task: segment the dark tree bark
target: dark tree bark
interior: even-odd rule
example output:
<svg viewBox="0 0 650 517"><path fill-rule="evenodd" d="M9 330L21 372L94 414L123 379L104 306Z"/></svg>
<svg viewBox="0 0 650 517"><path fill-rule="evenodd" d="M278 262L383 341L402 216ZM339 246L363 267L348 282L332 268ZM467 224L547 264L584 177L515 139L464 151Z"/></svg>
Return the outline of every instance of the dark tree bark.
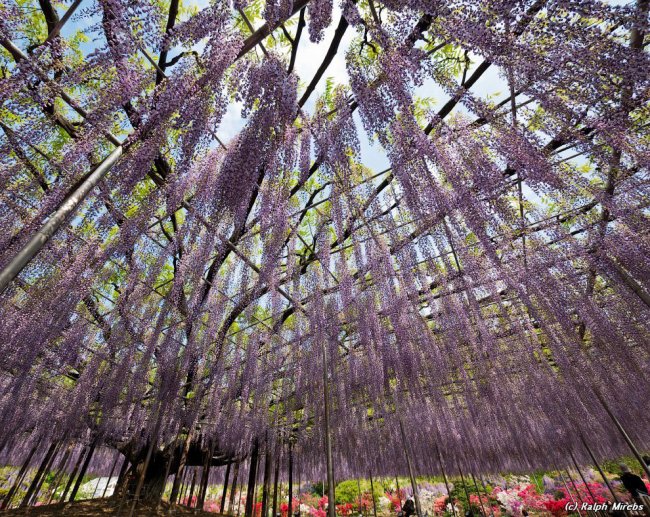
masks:
<svg viewBox="0 0 650 517"><path fill-rule="evenodd" d="M196 478L196 470L194 470L193 473L192 480L189 493L187 506L190 507L192 506L192 499L195 486Z"/></svg>
<svg viewBox="0 0 650 517"><path fill-rule="evenodd" d="M293 464L292 445L289 441L288 470L288 514L290 517L293 513L292 511L293 497Z"/></svg>
<svg viewBox="0 0 650 517"><path fill-rule="evenodd" d="M228 511L231 514L233 514L234 508L234 503L235 495L237 487L238 477L240 464L239 462L235 464L235 467L229 500Z"/></svg>
<svg viewBox="0 0 650 517"><path fill-rule="evenodd" d="M278 454L275 460L274 484L273 490L272 509L272 517L276 517L277 513L278 491L278 487L280 464L280 455Z"/></svg>
<svg viewBox="0 0 650 517"><path fill-rule="evenodd" d="M77 461L73 470L68 480L65 488L60 500L60 502L65 502L67 495L71 488L77 473L86 454L86 449L84 448L79 455Z"/></svg>
<svg viewBox="0 0 650 517"><path fill-rule="evenodd" d="M97 444L97 440L95 439L90 446L82 467L80 471L70 497L69 501L74 501L77 494L79 488L83 480L83 478L92 459Z"/></svg>
<svg viewBox="0 0 650 517"><path fill-rule="evenodd" d="M23 479L31 461L40 444L40 438L30 451L17 476L15 481L13 485L3 500L1 506L0 504L0 509L5 509L9 507L11 500L15 494L16 491Z"/></svg>
<svg viewBox="0 0 650 517"><path fill-rule="evenodd" d="M24 507L28 506L32 498L39 492L45 473L50 467L55 455L58 453L59 441L55 441L50 446L40 465L38 470L31 483L19 507Z"/></svg>
<svg viewBox="0 0 650 517"><path fill-rule="evenodd" d="M206 452L206 459L205 459L201 482L201 489L199 495L197 506L198 508L203 509L205 498L207 493L207 489L209 482L210 469L214 452L214 444L211 444Z"/></svg>
<svg viewBox="0 0 650 517"><path fill-rule="evenodd" d="M250 460L249 477L248 481L245 511L245 517L253 517L254 494L257 475L257 469L259 454L259 445L256 438L253 443L253 447Z"/></svg>
<svg viewBox="0 0 650 517"><path fill-rule="evenodd" d="M268 517L269 488L271 471L271 461L270 446L267 440L265 455L264 474L263 479L262 498L261 517Z"/></svg>
<svg viewBox="0 0 650 517"><path fill-rule="evenodd" d="M220 513L223 514L225 509L225 505L229 478L231 467L231 463L228 463L226 469L224 480L223 490L222 495L220 507Z"/></svg>

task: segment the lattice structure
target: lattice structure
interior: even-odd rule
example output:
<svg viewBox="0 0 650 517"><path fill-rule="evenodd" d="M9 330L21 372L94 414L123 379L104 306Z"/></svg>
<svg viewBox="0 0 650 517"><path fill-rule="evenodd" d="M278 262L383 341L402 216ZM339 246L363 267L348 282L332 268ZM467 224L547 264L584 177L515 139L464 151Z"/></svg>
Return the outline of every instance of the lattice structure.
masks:
<svg viewBox="0 0 650 517"><path fill-rule="evenodd" d="M135 465L157 461L174 474L194 453L198 465L243 459L261 447L274 454L291 442L305 475L320 479L328 463L333 477L412 470L416 473L520 471L566 463L569 451L582 462L628 450L619 424L633 441L647 447L650 292L648 97L650 62L647 51L648 1L615 6L594 0L476 1L279 0L263 2L217 0L198 10L171 1L100 0L59 5L14 0L0 6L0 126L1 308L0 331L0 445L6 457L26 457L34 445L74 441L117 447ZM308 38L328 50L313 76L302 76L297 63ZM348 82L328 80L328 66L344 55ZM373 153L385 156L390 168L377 171L367 164ZM485 95L488 76L504 87L497 97ZM234 133L223 121L241 111L242 121Z"/></svg>

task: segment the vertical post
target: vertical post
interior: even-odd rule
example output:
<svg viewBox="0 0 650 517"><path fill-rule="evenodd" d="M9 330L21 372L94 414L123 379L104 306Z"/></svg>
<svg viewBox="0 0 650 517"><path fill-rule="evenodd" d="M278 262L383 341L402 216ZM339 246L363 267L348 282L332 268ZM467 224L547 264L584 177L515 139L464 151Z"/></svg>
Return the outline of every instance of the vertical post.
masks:
<svg viewBox="0 0 650 517"><path fill-rule="evenodd" d="M469 495L465 481L465 479L459 462L457 460L457 467L458 467L465 494L467 499L468 510L470 510L470 499Z"/></svg>
<svg viewBox="0 0 650 517"><path fill-rule="evenodd" d="M592 501L590 502L595 503L596 499L579 467L574 456L572 451L569 451L572 459L572 461L580 477L588 491Z"/></svg>
<svg viewBox="0 0 650 517"><path fill-rule="evenodd" d="M226 467L226 472L225 472L223 489L221 501L220 506L220 513L223 514L225 509L225 506L227 491L228 484L230 473L232 463L230 462L229 462Z"/></svg>
<svg viewBox="0 0 650 517"><path fill-rule="evenodd" d="M261 517L268 517L269 490L271 471L271 462L270 445L267 439L266 445L264 470L263 483L262 498Z"/></svg>
<svg viewBox="0 0 650 517"><path fill-rule="evenodd" d="M237 516L241 515L240 514L241 498L241 494L243 486L243 480L239 485L239 493L237 509Z"/></svg>
<svg viewBox="0 0 650 517"><path fill-rule="evenodd" d="M474 474L470 472L471 477L473 481L478 496L481 509L482 513L484 517L487 517L483 503L481 498L481 494L475 479Z"/></svg>
<svg viewBox="0 0 650 517"><path fill-rule="evenodd" d="M624 439L628 446L646 474L647 477L650 481L650 469L643 459L641 455L618 419L613 413L599 391L594 388L594 391L602 405Z"/></svg>
<svg viewBox="0 0 650 517"><path fill-rule="evenodd" d="M119 451L117 451L116 457L114 461L111 469L109 475L106 485L104 489L101 497L104 498L106 494L109 485L120 455ZM125 463L126 461L126 457L124 461Z"/></svg>
<svg viewBox="0 0 650 517"><path fill-rule="evenodd" d="M240 462L235 463L235 468L231 488L229 502L228 511L229 515L234 513L234 503L237 486L239 470L240 466Z"/></svg>
<svg viewBox="0 0 650 517"><path fill-rule="evenodd" d="M614 491L611 485L605 475L602 469L596 459L591 449L586 442L581 432L580 434L580 438L588 453L591 458L604 481L607 486L613 497L615 502L620 502Z"/></svg>
<svg viewBox="0 0 650 517"><path fill-rule="evenodd" d="M297 494L298 510L297 515L298 513L298 517L300 517L301 494L300 492L301 482L301 469L299 464L298 473L298 485Z"/></svg>
<svg viewBox="0 0 650 517"><path fill-rule="evenodd" d="M26 459L18 473L14 483L0 505L0 509L5 509L9 507L11 500L15 494L16 491L23 479L31 461L39 446L41 441L40 437L32 448L29 453Z"/></svg>
<svg viewBox="0 0 650 517"><path fill-rule="evenodd" d="M443 478L448 495L450 505L451 503L452 510L454 517L456 517L456 514L454 502L453 502L447 478L443 464L441 454L438 446L436 443L436 450L439 464L443 477Z"/></svg>
<svg viewBox="0 0 650 517"><path fill-rule="evenodd" d="M423 517L420 502L416 479L415 477L406 439L406 437L403 425L401 418L400 417L399 423L402 441L405 455L407 462L407 466L409 471L409 475L412 487L413 495L415 502L416 510L418 517Z"/></svg>
<svg viewBox="0 0 650 517"><path fill-rule="evenodd" d="M259 444L256 437L253 442L253 447L251 455L249 471L249 476L247 490L245 509L245 517L253 517L254 499L254 493L256 481L259 450Z"/></svg>
<svg viewBox="0 0 650 517"><path fill-rule="evenodd" d="M90 446L82 467L70 496L70 502L74 501L85 474L95 451L98 440L97 436L90 445Z"/></svg>
<svg viewBox="0 0 650 517"><path fill-rule="evenodd" d="M175 475L170 496L170 503L174 505L177 501L181 481L184 477L186 463L190 445L191 444L192 434L191 430L188 430L188 433L184 442L181 452L179 461L179 465Z"/></svg>
<svg viewBox="0 0 650 517"><path fill-rule="evenodd" d="M373 517L377 517L376 500L375 502L374 491L374 485L373 480L372 473L369 469L369 476L371 487L371 494L373 506Z"/></svg>
<svg viewBox="0 0 650 517"><path fill-rule="evenodd" d="M325 343L321 339L321 345L323 376L324 417L324 427L326 460L327 470L328 494L328 517L336 517L335 498L334 473L333 470L332 449L330 423L329 391L328 378L328 368L327 351Z"/></svg>
<svg viewBox="0 0 650 517"><path fill-rule="evenodd" d="M192 499L195 487L196 481L196 473L197 475L196 469L192 469L193 471L192 480L191 482L189 494L187 500L187 505L185 506L192 507Z"/></svg>
<svg viewBox="0 0 650 517"><path fill-rule="evenodd" d="M577 511L580 516L582 515L580 508L576 500L571 492L567 483L561 471L562 470L557 469L558 472L566 489L568 494L572 501L576 506Z"/></svg>
<svg viewBox="0 0 650 517"><path fill-rule="evenodd" d="M21 508L27 507L37 488L40 487L40 482L41 478L44 474L57 450L59 441L52 442L39 466L39 467L24 497L19 506Z"/></svg>
<svg viewBox="0 0 650 517"><path fill-rule="evenodd" d="M167 486L167 482L174 457L174 452L172 447L172 449L169 456L166 461L165 473L164 475L162 492L160 498L157 503L156 508L160 509L164 495Z"/></svg>
<svg viewBox="0 0 650 517"><path fill-rule="evenodd" d="M186 499L191 480L191 476L193 471L192 467L184 469L183 479L182 483L183 483L182 491L181 489L180 494L179 504L183 505L182 504L183 500L187 500Z"/></svg>
<svg viewBox="0 0 650 517"><path fill-rule="evenodd" d="M293 511L292 512L293 496L293 462L292 447L292 443L293 442L289 441L289 448L288 471L288 513L287 517L292 517Z"/></svg>
<svg viewBox="0 0 650 517"><path fill-rule="evenodd" d="M483 490L488 500L488 504L491 512L491 516L494 517L494 512L492 506L492 505L489 501L489 494L488 494L486 486L479 474L479 480L481 481L481 485L483 488Z"/></svg>
<svg viewBox="0 0 650 517"><path fill-rule="evenodd" d="M357 476L358 493L358 497L359 513L362 514L362 498L360 482L359 478Z"/></svg>
<svg viewBox="0 0 650 517"><path fill-rule="evenodd" d="M51 504L54 496L62 480L65 469L67 466L73 449L73 445L71 443L66 449L64 455L59 464L58 469L51 487L47 504Z"/></svg>
<svg viewBox="0 0 650 517"><path fill-rule="evenodd" d="M274 482L272 504L272 517L277 517L278 499L278 487L280 464L280 455L279 452L275 461Z"/></svg>
<svg viewBox="0 0 650 517"><path fill-rule="evenodd" d="M59 502L64 502L71 487L75 479L77 473L86 454L86 448L83 448L79 455L79 456L67 483L61 498Z"/></svg>
<svg viewBox="0 0 650 517"><path fill-rule="evenodd" d="M199 497L197 505L199 509L203 510L209 482L209 477L214 450L215 444L211 444L206 452L207 456L204 465L201 481L201 489L199 493Z"/></svg>
<svg viewBox="0 0 650 517"><path fill-rule="evenodd" d="M153 433L150 438L150 442L144 462L142 471L139 477L134 496L133 502L129 513L129 517L133 516L140 497L153 452L158 440L158 436L164 412L163 408L159 406L158 409L158 415L155 427Z"/></svg>
<svg viewBox="0 0 650 517"><path fill-rule="evenodd" d="M583 503L585 502L579 491L575 482L568 469L569 468L565 468L565 471L571 483L576 494L576 497Z"/></svg>

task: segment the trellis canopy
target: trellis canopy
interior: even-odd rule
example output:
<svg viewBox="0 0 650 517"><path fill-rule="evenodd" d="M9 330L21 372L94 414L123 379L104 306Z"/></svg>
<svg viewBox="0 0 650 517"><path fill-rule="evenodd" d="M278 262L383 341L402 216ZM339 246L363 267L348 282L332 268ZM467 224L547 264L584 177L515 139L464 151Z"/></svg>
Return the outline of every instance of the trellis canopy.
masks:
<svg viewBox="0 0 650 517"><path fill-rule="evenodd" d="M634 440L647 445L650 352L649 117L648 0L624 3L593 0L322 0L214 1L202 6L178 0L79 0L72 2L10 0L0 5L0 281L0 449L25 451L40 439L98 440L137 458L152 444L173 449L190 436L222 463L249 455L253 443L292 444L306 476L323 477L329 445L335 476L405 471L404 438L419 474L464 468L473 472L522 471L566 461L568 451L587 462L586 440L599 455L617 455L627 450L611 419L616 419Z"/></svg>

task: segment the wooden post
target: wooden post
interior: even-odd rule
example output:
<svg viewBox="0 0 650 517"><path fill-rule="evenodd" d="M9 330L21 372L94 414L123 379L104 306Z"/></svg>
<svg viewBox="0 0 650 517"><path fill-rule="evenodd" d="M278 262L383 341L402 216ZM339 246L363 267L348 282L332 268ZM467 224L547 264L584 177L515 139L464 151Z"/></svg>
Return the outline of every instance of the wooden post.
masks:
<svg viewBox="0 0 650 517"><path fill-rule="evenodd" d="M573 463L578 473L589 493L592 500L592 502L596 502L596 499L579 467L574 456L572 451L569 451Z"/></svg>
<svg viewBox="0 0 650 517"><path fill-rule="evenodd" d="M241 515L240 514L241 498L241 494L243 486L243 480L239 485L239 494L237 510L237 516Z"/></svg>
<svg viewBox="0 0 650 517"><path fill-rule="evenodd" d="M59 502L64 502L71 487L75 479L76 475L87 452L86 448L83 448L79 455L79 456L67 483L61 498Z"/></svg>
<svg viewBox="0 0 650 517"><path fill-rule="evenodd" d="M591 449L586 442L581 432L580 434L580 438L588 453L591 458L604 481L607 486L613 497L615 502L620 502L607 478L606 477L595 457Z"/></svg>
<svg viewBox="0 0 650 517"><path fill-rule="evenodd" d="M609 416L612 420L625 441L644 471L648 479L650 480L650 467L646 464L638 450L618 419L613 413L599 391L594 388L594 391Z"/></svg>
<svg viewBox="0 0 650 517"><path fill-rule="evenodd" d="M250 462L248 482L245 509L245 517L253 517L254 499L254 493L256 481L259 450L259 444L257 439L254 439Z"/></svg>
<svg viewBox="0 0 650 517"><path fill-rule="evenodd" d="M194 491L196 480L196 469L192 469L193 471L192 479L190 487L190 489L187 501L187 505L188 507L192 507L192 499Z"/></svg>
<svg viewBox="0 0 650 517"><path fill-rule="evenodd" d="M361 492L360 481L358 477L357 476L358 493L359 509L359 513L362 514L362 496Z"/></svg>
<svg viewBox="0 0 650 517"><path fill-rule="evenodd" d="M59 464L58 469L50 489L49 497L47 502L48 506L52 501L55 494L60 484L69 461L74 446L71 443L66 449L64 455Z"/></svg>
<svg viewBox="0 0 650 517"><path fill-rule="evenodd" d="M376 500L375 502L374 493L374 485L373 480L372 473L373 472L369 471L369 476L371 487L371 494L373 506L373 517L377 517Z"/></svg>
<svg viewBox="0 0 650 517"><path fill-rule="evenodd" d="M240 462L235 464L235 467L229 500L228 513L232 515L234 512L234 503L237 486L239 469L240 467Z"/></svg>
<svg viewBox="0 0 650 517"><path fill-rule="evenodd" d="M489 494L488 494L486 486L479 474L479 479L481 482L481 486L482 486L487 498L488 498L488 504L491 512L491 516L494 517L494 512L492 506L489 501Z"/></svg>
<svg viewBox="0 0 650 517"><path fill-rule="evenodd" d="M71 493L69 501L73 502L77 494L79 488L83 480L83 477L85 474L95 451L98 440L96 437L90 445L89 449L80 472L79 473L77 480Z"/></svg>
<svg viewBox="0 0 650 517"><path fill-rule="evenodd" d="M114 461L111 469L109 475L106 485L104 489L101 497L104 498L106 494L109 485L116 466L119 460L120 454L118 450ZM126 463L126 459L125 457L124 463Z"/></svg>
<svg viewBox="0 0 650 517"><path fill-rule="evenodd" d="M272 517L276 517L277 513L278 504L278 488L280 465L280 460L281 458L278 450L278 454L275 461L274 482L272 504Z"/></svg>
<svg viewBox="0 0 650 517"><path fill-rule="evenodd" d="M28 504L34 505L38 502L38 498L45 480L48 473L51 472L52 466L56 457L60 453L62 441L57 444L56 450L48 462L43 473L42 473L36 487L30 503Z"/></svg>
<svg viewBox="0 0 650 517"><path fill-rule="evenodd" d="M327 351L325 343L321 340L322 365L323 373L324 423L325 447L326 457L328 492L328 517L336 517L335 496L335 486L333 466L330 421L329 392L328 373L328 366Z"/></svg>
<svg viewBox="0 0 650 517"><path fill-rule="evenodd" d="M477 492L482 513L485 517L487 517L487 515L484 508L483 503L481 499L481 494L475 479L474 475L470 471L470 474Z"/></svg>
<svg viewBox="0 0 650 517"><path fill-rule="evenodd" d="M197 506L199 509L203 510L206 495L209 482L209 477L214 450L215 444L211 444L208 449L206 461L204 462L204 466L202 475L201 484Z"/></svg>
<svg viewBox="0 0 650 517"><path fill-rule="evenodd" d="M188 433L184 442L181 452L179 461L179 465L175 475L170 496L170 503L174 505L177 501L181 481L184 479L185 467L188 453L191 442L192 436L192 432L188 430Z"/></svg>
<svg viewBox="0 0 650 517"><path fill-rule="evenodd" d="M232 463L229 462L226 467L226 471L225 473L223 489L220 507L220 513L223 514L225 509L225 506L227 491L228 484L230 473Z"/></svg>
<svg viewBox="0 0 650 517"><path fill-rule="evenodd" d="M133 516L140 497L141 492L143 487L147 472L153 452L153 451L157 444L158 436L164 412L163 408L159 406L158 409L158 416L154 430L150 438L150 442L144 462L142 471L139 477L129 515L129 517Z"/></svg>
<svg viewBox="0 0 650 517"><path fill-rule="evenodd" d="M573 495L570 491L569 487L561 471L562 470L557 469L556 465L556 469L558 472L566 489L568 494L572 501L576 506L577 507L576 509L578 513L578 515L582 516L582 513L576 500Z"/></svg>
<svg viewBox="0 0 650 517"><path fill-rule="evenodd" d="M183 488L180 493L180 497L179 504L182 504L182 501L185 500L187 501L187 495L189 488L193 471L193 468L185 468L184 472L183 481Z"/></svg>
<svg viewBox="0 0 650 517"><path fill-rule="evenodd" d="M269 490L271 471L271 463L270 445L267 440L266 446L264 471L263 482L262 498L261 517L268 517Z"/></svg>
<svg viewBox="0 0 650 517"><path fill-rule="evenodd" d="M292 444L289 440L289 447L288 470L288 513L287 517L292 517L293 511L292 512L293 494L293 465Z"/></svg>
<svg viewBox="0 0 650 517"><path fill-rule="evenodd" d="M40 481L57 450L59 442L54 440L51 444L42 460L36 473L30 484L28 489L19 506L21 508L27 507L37 488L40 487Z"/></svg>
<svg viewBox="0 0 650 517"><path fill-rule="evenodd" d="M13 497L23 479L31 461L39 446L42 439L39 438L28 454L26 459L18 473L14 483L0 505L0 509L4 509L8 508Z"/></svg>
<svg viewBox="0 0 650 517"><path fill-rule="evenodd" d="M412 487L413 495L415 502L416 510L418 517L423 517L420 502L416 479L414 474L410 456L408 449L405 432L401 418L400 417L399 422L402 441L405 455L407 462L407 466L409 471L409 475Z"/></svg>
<svg viewBox="0 0 650 517"><path fill-rule="evenodd" d="M465 481L465 479L459 462L457 460L457 466L459 470L460 475L464 490L467 500L468 507L467 510L470 510L470 500L469 495Z"/></svg>

